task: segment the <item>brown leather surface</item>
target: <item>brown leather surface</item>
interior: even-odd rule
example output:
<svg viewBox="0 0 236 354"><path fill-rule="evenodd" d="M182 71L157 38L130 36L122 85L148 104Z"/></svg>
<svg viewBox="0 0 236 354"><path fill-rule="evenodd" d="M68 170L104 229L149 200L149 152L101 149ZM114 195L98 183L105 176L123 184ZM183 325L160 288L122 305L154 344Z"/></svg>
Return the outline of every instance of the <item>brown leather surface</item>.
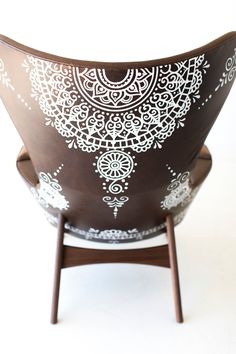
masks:
<svg viewBox="0 0 236 354"><path fill-rule="evenodd" d="M74 60L58 57L23 46L0 35L0 78L0 95L23 141L25 147L17 157L17 168L37 200L49 215L54 224L59 213L63 213L67 220L67 231L80 237L103 242L131 242L154 236L164 230L163 222L168 214L173 214L176 225L182 220L185 212L211 168L211 156L204 142L226 99L235 78L236 32L232 32L201 48L170 58L134 63L104 63Z"/></svg>
<svg viewBox="0 0 236 354"><path fill-rule="evenodd" d="M21 175L25 181L29 186L30 187L36 187L36 186L39 182L39 181L38 177L31 160L29 155L25 147L22 147L18 156L16 164L18 171Z"/></svg>
<svg viewBox="0 0 236 354"><path fill-rule="evenodd" d="M199 186L204 180L207 176L211 168L212 164L212 160L211 155L206 145L204 145L201 149L198 157L197 162L191 173L190 181L193 188L195 188Z"/></svg>

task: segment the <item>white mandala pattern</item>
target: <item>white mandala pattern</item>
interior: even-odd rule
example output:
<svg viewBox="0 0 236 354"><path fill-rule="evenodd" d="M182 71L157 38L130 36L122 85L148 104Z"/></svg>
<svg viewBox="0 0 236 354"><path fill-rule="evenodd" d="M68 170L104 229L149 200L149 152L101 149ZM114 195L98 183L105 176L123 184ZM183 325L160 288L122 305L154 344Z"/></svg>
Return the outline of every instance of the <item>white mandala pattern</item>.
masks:
<svg viewBox="0 0 236 354"><path fill-rule="evenodd" d="M105 178L109 180L119 180L123 178L128 177L132 171L133 167L133 162L132 158L126 153L121 151L112 150L102 154L102 155L98 160L97 164L98 172Z"/></svg>
<svg viewBox="0 0 236 354"><path fill-rule="evenodd" d="M62 190L62 188L58 182L58 180L52 177L49 173L41 172L39 174L39 179L40 185L38 189L34 188L31 188L31 190L36 199L43 207L47 208L50 206L54 208L58 208L60 210L67 210L69 207L69 203L65 198L65 196L61 194Z"/></svg>
<svg viewBox="0 0 236 354"><path fill-rule="evenodd" d="M103 182L103 188L107 193L117 194L124 193L124 191L128 189L128 183L125 178L130 178L132 172L135 173L134 166L138 165L134 162L135 156L130 157L130 154L123 151L116 150L112 150L104 153L100 152L101 156L100 157L96 156L97 163L92 164L98 168L94 172L99 173L100 177L105 179L106 182ZM107 186L108 182L110 184Z"/></svg>
<svg viewBox="0 0 236 354"><path fill-rule="evenodd" d="M199 90L203 79L202 75L209 66L204 60L204 54L181 62L147 68L129 69L125 70L84 68L68 66L43 60L29 55L23 64L29 74L32 87L32 97L37 100L41 109L45 115L46 124L54 127L65 140L69 148L79 148L83 151L90 152L106 150L96 161L96 171L107 182L103 182L103 189L112 194L121 194L129 187L125 179L130 177L134 169L133 157L129 156L124 150L129 148L138 153L144 152L151 148L161 148L165 140L171 136L176 129L184 126L185 117L193 102L200 97ZM102 199L110 206L113 202L116 218L118 209L124 204L122 198L129 199L125 196L115 197L107 196ZM113 76L113 80L109 79L109 75Z"/></svg>
<svg viewBox="0 0 236 354"><path fill-rule="evenodd" d="M46 116L47 123L53 126L67 141L70 147L79 147L84 151L91 152L101 148L108 149L116 149L131 148L135 151L140 152L148 150L152 146L160 146L173 133L175 129L183 125L184 118L191 106L191 96L198 94L198 90L202 83L202 71L200 66L204 66L204 54L182 62L146 69L146 77L141 69L128 69L129 75L133 72L133 87L140 87L132 92L130 81L127 89L119 87L119 83L113 83L119 96L119 104L121 113L117 113L117 105L112 99L100 100L103 96L110 97L114 91L101 78L106 76L106 69L100 69L101 75L95 75L90 74L96 69L85 69L81 73L79 68L62 65L28 56L28 69L32 86L32 95L39 103L41 109ZM97 90L103 84L103 95L99 97ZM133 105L131 110L124 101ZM23 65L27 67L27 61Z"/></svg>

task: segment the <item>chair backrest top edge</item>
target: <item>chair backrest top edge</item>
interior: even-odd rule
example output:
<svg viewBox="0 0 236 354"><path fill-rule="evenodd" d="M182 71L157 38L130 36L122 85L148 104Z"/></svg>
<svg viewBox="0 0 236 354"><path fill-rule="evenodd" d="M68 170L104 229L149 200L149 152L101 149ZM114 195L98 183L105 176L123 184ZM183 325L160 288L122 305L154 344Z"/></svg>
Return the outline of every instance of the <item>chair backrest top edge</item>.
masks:
<svg viewBox="0 0 236 354"><path fill-rule="evenodd" d="M125 69L146 68L160 65L168 63L170 64L176 62L182 61L191 57L197 56L205 53L219 46L228 40L230 40L235 37L236 40L236 31L232 31L227 33L220 37L212 41L207 44L187 52L173 56L157 59L144 61L114 62L105 62L99 61L81 60L68 58L59 56L41 51L35 49L24 45L13 40L5 36L0 34L0 43L2 43L26 54L31 55L44 60L55 62L65 65L69 65L81 67L92 68L99 68L104 69L108 68L115 69Z"/></svg>

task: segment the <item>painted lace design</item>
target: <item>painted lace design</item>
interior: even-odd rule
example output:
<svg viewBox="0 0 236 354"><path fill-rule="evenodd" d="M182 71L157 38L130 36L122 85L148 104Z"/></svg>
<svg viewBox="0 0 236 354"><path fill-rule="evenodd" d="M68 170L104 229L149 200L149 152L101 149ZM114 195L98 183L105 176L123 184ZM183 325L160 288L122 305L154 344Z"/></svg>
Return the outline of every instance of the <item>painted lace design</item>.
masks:
<svg viewBox="0 0 236 354"><path fill-rule="evenodd" d="M10 78L8 75L7 71L5 70L5 66L4 62L0 57L0 81L2 85L3 85L9 89L14 92L16 91L15 88L11 82ZM27 108L30 110L32 109L31 107L26 100L22 97L20 93L17 93L16 96L19 101Z"/></svg>
<svg viewBox="0 0 236 354"><path fill-rule="evenodd" d="M81 238L91 241L106 242L115 244L125 242L131 242L144 240L153 236L165 230L166 226L164 223L145 230L140 231L136 228L128 230L120 230L114 229L102 230L91 228L88 230L84 230L74 226L67 222L65 224L65 230L69 231ZM176 225L180 223L183 219L185 215L186 211L184 210L174 216L174 224ZM45 213L46 217L48 221L52 224L56 226L58 223L58 217L52 215L46 212Z"/></svg>
<svg viewBox="0 0 236 354"><path fill-rule="evenodd" d="M184 206L192 200L193 196L193 190L190 186L190 178L189 180L190 173L187 171L183 173L179 173L176 178L176 172L173 171L170 166L166 165L174 177L171 182L169 186L167 187L167 191L169 191L169 194L165 196L164 200L162 201L161 202L161 208L165 210L166 209L170 210L171 209L180 205Z"/></svg>
<svg viewBox="0 0 236 354"><path fill-rule="evenodd" d="M31 188L31 190L34 196L40 205L41 205L45 208L48 208L50 206L54 208L58 208L60 210L67 210L69 207L69 202L67 201L65 197L62 193L62 188L57 179L52 177L53 176L49 173L41 172L39 174L39 188ZM60 171L63 166L62 164L57 171ZM53 175L57 175L56 171Z"/></svg>
<svg viewBox="0 0 236 354"><path fill-rule="evenodd" d="M236 71L236 48L234 48L234 54L233 52L232 56L228 57L225 64L225 71L223 72L221 77L217 86L215 87L214 92L216 92L222 88L223 86L228 84L234 80ZM207 104L212 98L214 94L212 93L210 93L206 99L205 97L205 99L198 108L199 109Z"/></svg>
<svg viewBox="0 0 236 354"><path fill-rule="evenodd" d="M225 70L223 73L221 78L220 78L218 86L215 89L215 91L219 91L217 90L222 87L232 81L234 78L236 70L236 48L234 48L234 53L231 58L230 56L227 60L225 64Z"/></svg>
<svg viewBox="0 0 236 354"><path fill-rule="evenodd" d="M185 61L148 68L140 68L123 70L74 67L51 62L28 56L23 65L29 74L32 87L32 96L38 103L45 116L46 124L56 129L65 140L69 148L78 148L88 153L100 150L100 156L96 157L95 170L104 181L103 188L107 194L102 198L105 202L114 200L116 204L123 198L129 199L124 194L128 187L127 179L134 171L134 156L126 152L125 149L130 149L138 153L144 152L151 148L161 148L166 139L170 137L176 129L183 127L186 116L193 102L200 97L199 91L203 78L203 74L209 66L202 55ZM119 204L113 207L113 213L116 218ZM112 203L107 203L109 207Z"/></svg>
<svg viewBox="0 0 236 354"><path fill-rule="evenodd" d="M13 85L12 84L7 72L6 72L4 63L2 59L0 57L0 82L5 86L13 91L15 91L15 89Z"/></svg>
<svg viewBox="0 0 236 354"><path fill-rule="evenodd" d="M104 195L103 200L110 208L113 208L113 212L114 218L116 218L118 213L118 208L120 208L130 199L126 196L114 197L109 196L105 196Z"/></svg>
<svg viewBox="0 0 236 354"><path fill-rule="evenodd" d="M158 67L153 67L151 68L129 69L122 72L120 70L118 81L114 82L109 79L109 70L99 69L77 68L75 69L76 75L74 75L77 81L77 85L80 91L86 99L87 102L91 103L93 107L107 111L123 111L127 109L135 108L143 102L149 95L155 87L158 76Z"/></svg>

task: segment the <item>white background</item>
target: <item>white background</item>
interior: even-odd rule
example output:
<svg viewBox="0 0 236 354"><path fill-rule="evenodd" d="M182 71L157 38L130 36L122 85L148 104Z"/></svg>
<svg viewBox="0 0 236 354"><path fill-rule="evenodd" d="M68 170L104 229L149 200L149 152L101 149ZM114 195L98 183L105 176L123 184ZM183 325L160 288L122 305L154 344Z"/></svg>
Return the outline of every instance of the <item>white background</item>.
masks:
<svg viewBox="0 0 236 354"><path fill-rule="evenodd" d="M232 354L236 352L236 312L235 308L236 286L235 184L236 172L236 84L231 92L222 112L207 141L214 158L214 167L210 175L185 221L177 230L177 239L185 319L184 325L175 325L169 271L152 267L120 265L105 265L74 268L63 273L60 309L61 322L56 326L48 325L55 242L55 230L47 224L31 196L26 190L15 169L15 157L21 145L20 140L11 123L4 108L0 106L0 127L1 171L0 176L1 204L0 267L0 334L0 353L10 353L77 352L85 354L144 353L213 353ZM34 48L60 55L81 59L115 61L142 60L153 59L176 54L193 49L206 43L229 31L236 30L236 4L234 0L216 1L128 1L77 1L25 1L1 0L0 33Z"/></svg>

